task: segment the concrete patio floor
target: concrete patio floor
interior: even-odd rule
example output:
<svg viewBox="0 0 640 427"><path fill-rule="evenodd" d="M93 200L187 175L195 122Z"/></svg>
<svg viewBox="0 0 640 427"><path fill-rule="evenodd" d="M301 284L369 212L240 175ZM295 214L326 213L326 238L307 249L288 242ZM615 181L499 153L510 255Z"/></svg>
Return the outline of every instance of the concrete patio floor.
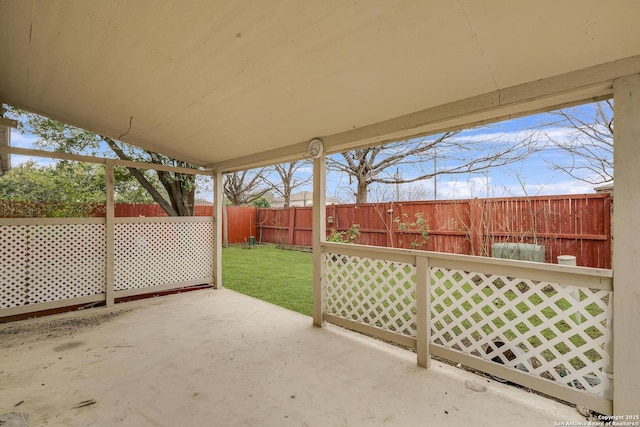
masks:
<svg viewBox="0 0 640 427"><path fill-rule="evenodd" d="M336 327L314 328L309 317L224 289L212 289L120 304L112 308L99 308L0 325L0 414L19 412L29 414L31 426L258 426L554 426L554 422L585 421L574 408L434 361L430 370L417 368L414 353Z"/></svg>

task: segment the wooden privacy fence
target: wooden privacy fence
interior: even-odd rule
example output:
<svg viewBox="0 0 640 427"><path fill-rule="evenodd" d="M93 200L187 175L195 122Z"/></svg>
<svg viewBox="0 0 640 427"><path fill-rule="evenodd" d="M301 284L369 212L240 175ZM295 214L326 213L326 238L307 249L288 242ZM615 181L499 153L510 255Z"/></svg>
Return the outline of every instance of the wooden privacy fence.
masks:
<svg viewBox="0 0 640 427"><path fill-rule="evenodd" d="M416 249L459 254L491 256L493 243L507 242L535 244L545 246L545 262L556 263L558 255L574 255L578 265L611 269L611 199L609 194L574 195L430 201L391 203L349 204L327 206L327 233L334 231L345 231L358 223L359 234L354 243L376 246ZM262 242L300 246L312 246L312 207L293 207L282 209L259 209L257 215L258 226L257 239ZM428 232L426 242L421 236L422 231Z"/></svg>
<svg viewBox="0 0 640 427"><path fill-rule="evenodd" d="M0 201L0 218L34 218L57 217L106 217L106 203L79 203L71 205L66 202L53 202L51 201L43 202ZM149 203L114 203L114 213L115 217L168 217L167 213L157 204ZM213 206L201 205L196 205L194 209L194 216L213 216Z"/></svg>
<svg viewBox="0 0 640 427"><path fill-rule="evenodd" d="M107 215L105 203L81 203L70 206L68 203L40 202L0 201L0 218L51 218L70 217L79 218L86 217L103 218ZM238 207L228 206L225 210L228 216L225 220L225 240L229 243L242 243L250 241L250 236L257 236L257 207ZM114 203L114 216L119 218L148 217L168 217L167 213L158 204L148 203ZM213 205L195 205L194 210L194 216L200 217L213 216Z"/></svg>

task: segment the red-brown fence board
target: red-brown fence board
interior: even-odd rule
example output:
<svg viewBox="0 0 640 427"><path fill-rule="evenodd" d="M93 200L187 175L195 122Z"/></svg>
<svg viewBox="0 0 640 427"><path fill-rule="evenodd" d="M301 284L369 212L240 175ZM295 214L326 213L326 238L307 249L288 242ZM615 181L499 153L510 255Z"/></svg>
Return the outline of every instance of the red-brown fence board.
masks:
<svg viewBox="0 0 640 427"><path fill-rule="evenodd" d="M611 199L609 194L592 194L588 195L574 195L481 199L336 205L327 206L327 235L335 230L344 232L357 223L360 233L355 242L360 244L391 247L412 248L451 253L491 256L492 244L502 242L531 243L545 246L546 261L556 263L558 255L574 255L578 265L611 269ZM283 209L259 209L262 242L306 246L312 246L311 236L312 207L296 207ZM428 226L428 240L423 244L419 230L409 224L417 222L417 215L421 216ZM398 222L404 223L404 229L399 229Z"/></svg>
<svg viewBox="0 0 640 427"><path fill-rule="evenodd" d="M236 243L249 243L252 236L257 240L257 225L258 211L257 207L228 206L223 210L223 214L226 213L226 241L231 244Z"/></svg>
<svg viewBox="0 0 640 427"><path fill-rule="evenodd" d="M0 201L0 217L47 217L57 210L67 212L71 210L66 203L44 202ZM139 203L135 204L125 203L114 203L114 213L116 217L163 217L167 216L166 212L157 204L149 204ZM90 203L92 204L76 205L78 212L84 213L84 216L95 217L106 217L106 207L104 203ZM195 207L195 216L211 216L213 213L213 206L198 206Z"/></svg>
<svg viewBox="0 0 640 427"><path fill-rule="evenodd" d="M311 207L301 207L303 208L298 208L293 211L294 215L293 219L294 229L293 238L292 240L294 245L299 246L312 246L312 220L313 212Z"/></svg>
<svg viewBox="0 0 640 427"><path fill-rule="evenodd" d="M290 223L289 219L292 214L291 209L270 209L258 209L257 218L258 226L259 228L257 237L258 241L280 244L288 244L290 238L289 235Z"/></svg>

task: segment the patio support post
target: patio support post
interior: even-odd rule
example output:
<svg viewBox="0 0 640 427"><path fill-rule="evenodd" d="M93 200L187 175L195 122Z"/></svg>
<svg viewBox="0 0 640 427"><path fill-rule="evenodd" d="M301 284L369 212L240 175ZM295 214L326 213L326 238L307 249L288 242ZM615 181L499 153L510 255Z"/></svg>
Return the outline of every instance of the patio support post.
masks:
<svg viewBox="0 0 640 427"><path fill-rule="evenodd" d="M323 327L323 313L325 304L324 275L325 264L321 246L321 243L326 241L326 205L325 201L326 183L326 158L323 153L319 158L314 159L313 166L313 254L313 325Z"/></svg>
<svg viewBox="0 0 640 427"><path fill-rule="evenodd" d="M220 289L222 286L222 253L223 223L222 219L223 217L224 199L223 194L223 179L222 172L217 171L213 173L214 183L214 236L213 265L214 289Z"/></svg>
<svg viewBox="0 0 640 427"><path fill-rule="evenodd" d="M416 349L418 366L429 369L431 361L429 346L430 336L430 271L427 257L419 256L416 259L416 330L417 342Z"/></svg>
<svg viewBox="0 0 640 427"><path fill-rule="evenodd" d="M640 411L640 341L638 333L640 326L640 284L638 280L638 258L640 251L640 194L637 187L640 180L640 112L640 74L614 79L614 116L615 120L614 143L614 159L615 179L613 221L614 242L613 249L614 291L613 296L615 311L613 315L613 364L615 379L613 394L613 413L617 415L637 415Z"/></svg>
<svg viewBox="0 0 640 427"><path fill-rule="evenodd" d="M115 303L114 271L115 267L114 251L115 249L114 232L114 218L115 214L114 209L114 164L113 160L105 160L106 192L106 211L105 215L106 249L106 281L105 294L106 306L111 308Z"/></svg>

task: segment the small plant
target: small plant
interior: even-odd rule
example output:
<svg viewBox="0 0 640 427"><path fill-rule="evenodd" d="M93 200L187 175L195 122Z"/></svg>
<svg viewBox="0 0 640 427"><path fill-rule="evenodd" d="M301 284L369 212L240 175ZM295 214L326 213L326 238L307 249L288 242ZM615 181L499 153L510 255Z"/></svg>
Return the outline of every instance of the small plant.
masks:
<svg viewBox="0 0 640 427"><path fill-rule="evenodd" d="M422 213L418 213L414 214L414 219L410 221L409 214L404 213L401 218L397 216L394 220L398 230L401 232L409 233L415 236L409 243L410 249L417 249L423 247L426 243L429 237L429 223L423 218L424 214ZM400 239L399 244L400 245L404 242Z"/></svg>
<svg viewBox="0 0 640 427"><path fill-rule="evenodd" d="M353 243L360 234L359 228L359 224L353 223L349 229L345 231L339 231L335 229L332 229L330 234L326 239L327 242L346 243Z"/></svg>

